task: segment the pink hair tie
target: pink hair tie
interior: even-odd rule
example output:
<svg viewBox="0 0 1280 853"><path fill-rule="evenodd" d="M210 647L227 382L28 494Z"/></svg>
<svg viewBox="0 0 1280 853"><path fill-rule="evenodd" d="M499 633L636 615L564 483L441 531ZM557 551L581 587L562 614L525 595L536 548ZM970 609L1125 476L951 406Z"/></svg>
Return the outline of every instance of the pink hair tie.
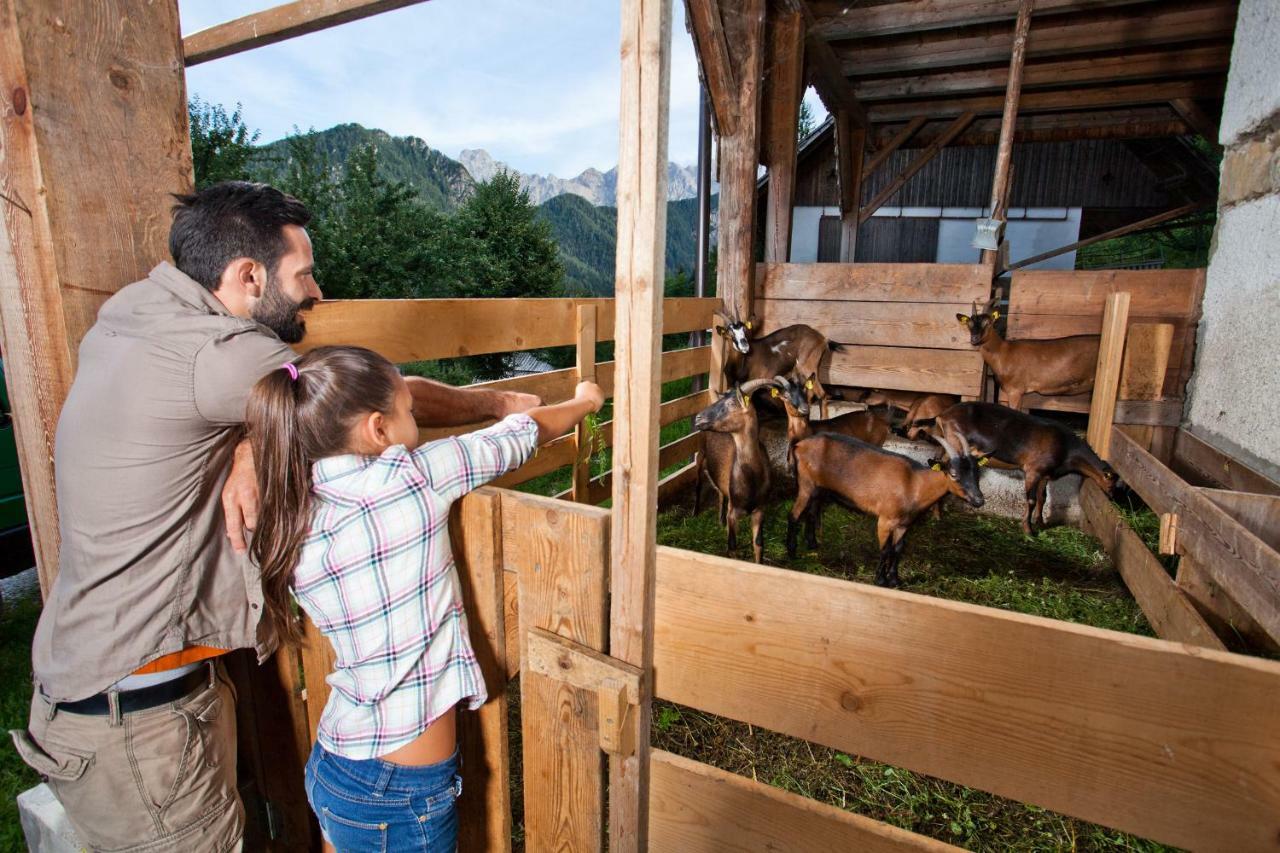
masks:
<svg viewBox="0 0 1280 853"><path fill-rule="evenodd" d="M299 373L297 367L292 363L286 363L280 368L285 370L290 376L292 381L297 381L299 377Z"/></svg>

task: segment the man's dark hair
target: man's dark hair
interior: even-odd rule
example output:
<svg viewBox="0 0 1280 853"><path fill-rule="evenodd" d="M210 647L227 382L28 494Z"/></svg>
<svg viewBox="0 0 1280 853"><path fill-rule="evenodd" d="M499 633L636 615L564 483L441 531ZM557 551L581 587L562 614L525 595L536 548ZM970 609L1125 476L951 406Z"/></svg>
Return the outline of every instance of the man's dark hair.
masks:
<svg viewBox="0 0 1280 853"><path fill-rule="evenodd" d="M189 195L176 195L169 241L170 252L178 269L212 292L218 288L223 271L236 258L247 257L262 263L273 276L286 247L283 226L288 225L306 226L312 217L304 204L296 198L266 184L243 181L226 181Z"/></svg>

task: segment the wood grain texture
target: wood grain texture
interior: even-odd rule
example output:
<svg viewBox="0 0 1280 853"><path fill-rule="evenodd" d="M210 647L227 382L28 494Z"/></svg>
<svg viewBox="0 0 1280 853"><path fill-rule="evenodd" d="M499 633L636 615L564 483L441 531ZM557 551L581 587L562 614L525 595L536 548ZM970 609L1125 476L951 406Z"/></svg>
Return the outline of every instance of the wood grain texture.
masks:
<svg viewBox="0 0 1280 853"><path fill-rule="evenodd" d="M701 72L701 78L708 91L716 121L716 129L721 136L735 134L738 126L738 81L730 55L720 11L720 0L685 0L686 15L696 47L695 53Z"/></svg>
<svg viewBox="0 0 1280 853"><path fill-rule="evenodd" d="M769 10L767 55L764 73L763 151L769 177L768 193L765 209L765 260L786 262L789 258L792 223L792 211L796 169L797 127L800 104L804 91L804 49L805 27L803 17L798 11L773 7Z"/></svg>
<svg viewBox="0 0 1280 853"><path fill-rule="evenodd" d="M297 0L251 14L196 32L181 41L187 67L365 18L376 14L417 4L425 0Z"/></svg>
<svg viewBox="0 0 1280 853"><path fill-rule="evenodd" d="M595 366L596 348L596 308L592 306L579 306L577 310L575 381L594 381L596 374ZM586 418L575 427L575 456L572 483L573 500L580 502L589 502L590 458L593 452L592 439Z"/></svg>
<svg viewBox="0 0 1280 853"><path fill-rule="evenodd" d="M794 324L804 324L815 328L832 341L853 345L915 347L972 351L968 331L956 322L955 314L968 312L969 303L937 303L848 302L764 299L757 301L756 312L761 321L761 335Z"/></svg>
<svg viewBox="0 0 1280 853"><path fill-rule="evenodd" d="M997 145L991 196L990 208L994 217L1003 220L1006 214L1006 204L1010 185L1013 139L1021 92L1027 41L1035 0L1021 0L1015 25L1003 107L1000 135ZM983 258L990 263L992 258Z"/></svg>
<svg viewBox="0 0 1280 853"><path fill-rule="evenodd" d="M1280 832L1280 714L1280 663L1177 644L660 547L654 686L657 697L1117 828L1190 849L1268 849Z"/></svg>
<svg viewBox="0 0 1280 853"><path fill-rule="evenodd" d="M1010 301L1010 338L1023 337L1015 333L1018 315L1061 315L1101 317L1107 297L1124 290L1131 295L1130 313L1135 317L1156 317L1185 318L1199 315L1198 289L1205 275L1205 269L1179 270L1020 271L1014 273ZM1082 332L1096 334L1098 329Z"/></svg>
<svg viewBox="0 0 1280 853"><path fill-rule="evenodd" d="M853 117L846 111L838 111L835 116L836 150L839 187L841 222L840 262L851 263L855 260L863 175L867 135L866 128L856 126ZM765 260L788 260L788 258L766 256Z"/></svg>
<svg viewBox="0 0 1280 853"><path fill-rule="evenodd" d="M1280 495L1280 484L1272 479L1224 453L1190 431L1184 429L1178 431L1175 441L1171 468L1184 478L1196 485L1207 484L1245 492Z"/></svg>
<svg viewBox="0 0 1280 853"><path fill-rule="evenodd" d="M509 762L506 639L502 550L501 495L490 487L470 493L454 505L450 514L450 537L458 573L472 648L483 674L488 700L476 711L458 711L458 737L464 787L468 794L457 803L459 831L458 849L464 851L502 851L511 849L510 766Z"/></svg>
<svg viewBox="0 0 1280 853"><path fill-rule="evenodd" d="M305 694L307 722L310 741L315 743L319 721L330 692L330 688L326 680L334 668L335 656L331 643L310 620L303 616L304 641L299 651L302 667L302 672Z"/></svg>
<svg viewBox="0 0 1280 853"><path fill-rule="evenodd" d="M0 310L6 381L13 412L20 467L42 589L46 591L56 575L59 543L52 449L57 419L73 378L79 345L104 301L121 287L144 277L153 265L166 258L171 192L188 192L193 184L176 1L167 0L142 6L122 0L13 0L0 5L0 204Z"/></svg>
<svg viewBox="0 0 1280 853"><path fill-rule="evenodd" d="M1086 530L1099 540L1159 638L1225 651L1225 646L1188 599L1180 590L1159 561L1119 513L1094 482L1086 480L1081 489L1080 502L1087 524Z"/></svg>
<svg viewBox="0 0 1280 853"><path fill-rule="evenodd" d="M541 628L598 650L604 647L609 536L606 512L594 508L506 491L502 493L503 567L519 576L520 660L526 660L525 638L528 627ZM601 849L604 815L603 761L596 726L598 700L594 692L578 690L563 682L533 673L521 672L521 713L526 846L529 851Z"/></svg>
<svg viewBox="0 0 1280 853"><path fill-rule="evenodd" d="M794 850L887 853L891 851L952 851L961 849L795 794L657 749L653 754L653 781L651 791L652 849L688 853L715 853Z"/></svg>
<svg viewBox="0 0 1280 853"><path fill-rule="evenodd" d="M1010 23L1019 11L1019 0L900 0L892 3L850 6L846 0L810 0L816 19L816 32L830 39L884 36L907 32L991 23ZM1037 0L1035 12L1040 15L1134 4L1142 0Z"/></svg>
<svg viewBox="0 0 1280 853"><path fill-rule="evenodd" d="M576 308L590 303L597 307L597 339L603 341L615 339L613 299L433 299L429 300L340 300L320 303L307 316L308 334L297 348L301 353L325 345L356 345L373 349L395 363L570 345L576 343ZM714 299L679 297L661 300L664 327L668 333L710 329Z"/></svg>
<svg viewBox="0 0 1280 853"><path fill-rule="evenodd" d="M1108 460L1118 389L1124 354L1130 297L1126 291L1109 295L1104 312L1101 340L1099 346L1097 366L1091 400L1088 433L1089 444L1102 460Z"/></svg>
<svg viewBox="0 0 1280 853"><path fill-rule="evenodd" d="M1192 556L1184 554L1179 559L1176 583L1218 635L1228 641L1232 648L1265 653L1274 656L1280 653L1280 643L1266 633L1259 625L1211 575Z"/></svg>
<svg viewBox="0 0 1280 853"><path fill-rule="evenodd" d="M618 321L614 440L610 554L609 655L642 671L641 696L632 723L635 754L609 755L609 849L618 853L648 850L649 739L652 650L654 548L656 536L660 386L659 375L662 333L670 331L662 311L665 265L671 45L671 9L667 0L624 0L621 9L621 96L618 183L618 247L615 278ZM743 201L753 211L758 114L758 86L763 55L763 3L751 0L760 16L754 23L753 62L734 63L739 89L752 93L744 102L739 91L738 132L721 138L720 254L718 278L745 273L743 287L750 288L751 256L740 257L733 252L750 252L752 228L744 232L745 245L725 253L726 235L734 235L733 218L724 213ZM730 58L733 62L737 14L722 8ZM739 183L740 158L747 156L744 140L750 140L750 196Z"/></svg>
<svg viewBox="0 0 1280 853"><path fill-rule="evenodd" d="M1226 490L1200 488L1200 493L1216 504L1257 536L1274 550L1280 551L1280 496L1268 494L1257 494Z"/></svg>
<svg viewBox="0 0 1280 853"><path fill-rule="evenodd" d="M1220 507L1144 450L1126 434L1117 428L1112 435L1112 464L1125 482L1157 513L1173 512L1179 515L1179 540L1183 553L1191 556L1258 624L1273 639L1280 641L1280 554Z"/></svg>
<svg viewBox="0 0 1280 853"><path fill-rule="evenodd" d="M983 361L979 352L898 347L852 346L830 355L821 379L826 384L976 396L980 393Z"/></svg>
<svg viewBox="0 0 1280 853"><path fill-rule="evenodd" d="M756 296L763 299L826 300L865 302L890 302L964 304L967 309L972 301L985 298L990 292L990 272L976 264L877 263L772 264L765 263L757 266Z"/></svg>

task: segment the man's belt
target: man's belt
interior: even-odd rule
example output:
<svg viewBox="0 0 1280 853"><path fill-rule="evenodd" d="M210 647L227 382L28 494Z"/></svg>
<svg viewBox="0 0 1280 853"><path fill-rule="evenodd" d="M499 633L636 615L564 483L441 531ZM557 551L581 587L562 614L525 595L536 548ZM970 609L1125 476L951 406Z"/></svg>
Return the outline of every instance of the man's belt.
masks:
<svg viewBox="0 0 1280 853"><path fill-rule="evenodd" d="M183 676L173 680L150 686L132 690L117 692L119 712L125 714L150 709L179 700L203 685L208 685L210 678L210 667L202 666ZM56 711L76 714L105 716L111 713L108 693L100 693L77 701L56 703Z"/></svg>

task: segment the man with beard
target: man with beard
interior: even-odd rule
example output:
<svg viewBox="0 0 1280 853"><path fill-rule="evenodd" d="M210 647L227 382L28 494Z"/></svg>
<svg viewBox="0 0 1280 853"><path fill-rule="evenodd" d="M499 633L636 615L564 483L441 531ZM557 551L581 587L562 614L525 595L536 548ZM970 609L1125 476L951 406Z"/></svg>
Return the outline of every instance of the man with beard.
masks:
<svg viewBox="0 0 1280 853"><path fill-rule="evenodd" d="M60 416L54 448L61 541L59 573L48 595L33 642L35 687L28 730L11 733L23 758L46 778L84 842L92 849L222 851L239 848L245 815L236 788L235 699L218 657L231 649L255 648L260 662L275 648L266 628L258 573L245 554L244 528L253 529L257 499L250 448L242 427L248 392L260 377L297 357L287 344L300 342L306 329L301 314L323 297L315 281L306 207L296 199L264 184L230 181L178 199L169 238L174 264L161 263L143 280L127 286L107 301L80 346L77 375ZM505 416L539 403L530 395L461 390L419 379L409 380L419 421L443 426Z"/></svg>

